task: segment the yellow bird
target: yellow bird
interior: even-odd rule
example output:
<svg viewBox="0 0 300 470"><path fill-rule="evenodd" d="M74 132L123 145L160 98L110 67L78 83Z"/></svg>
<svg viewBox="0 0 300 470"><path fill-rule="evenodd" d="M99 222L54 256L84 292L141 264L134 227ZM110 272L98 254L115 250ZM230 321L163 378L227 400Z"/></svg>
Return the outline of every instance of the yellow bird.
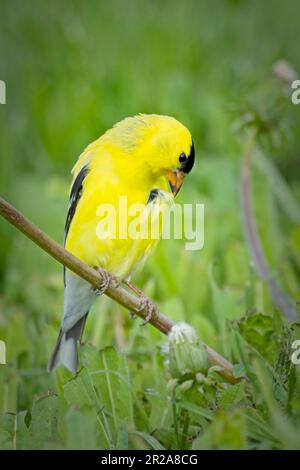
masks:
<svg viewBox="0 0 300 470"><path fill-rule="evenodd" d="M128 117L115 125L94 142L90 144L80 156L72 171L73 177L65 229L65 246L67 250L91 266L103 268L122 281L128 281L135 270L142 266L157 244L157 236L152 233L145 238L143 230L148 229L152 215L161 234L161 222L168 207L178 192L186 175L190 172L194 164L195 155L193 141L189 130L173 117L141 114L134 117ZM89 283L65 269L64 276L65 288L63 318L57 343L49 362L49 370L53 370L60 363L73 372L78 368L77 343L81 338L87 316L97 293ZM134 236L129 236L130 221L140 228ZM107 278L100 293L104 292L111 279ZM106 228L102 225L104 211L106 211ZM137 204L140 209L139 214L135 215ZM124 201L128 211L123 211ZM109 224L109 214L114 220Z"/></svg>

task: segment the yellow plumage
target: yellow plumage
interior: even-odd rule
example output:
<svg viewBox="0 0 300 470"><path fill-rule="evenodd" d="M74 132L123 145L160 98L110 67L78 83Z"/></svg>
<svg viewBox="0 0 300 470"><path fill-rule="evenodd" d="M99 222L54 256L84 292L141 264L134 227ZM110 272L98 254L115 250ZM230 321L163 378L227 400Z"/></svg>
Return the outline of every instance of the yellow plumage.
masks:
<svg viewBox="0 0 300 470"><path fill-rule="evenodd" d="M82 167L88 163L90 170L83 183L82 195L77 207L66 241L66 248L75 255L88 264L105 268L110 272L122 278L126 276L131 272L141 259L145 260L144 253L150 254L152 245L156 245L156 240L139 240L123 239L99 240L96 229L100 218L96 216L97 209L101 203L111 204L118 210L119 196L126 195L128 206L138 203L146 205L148 197L152 189L157 188L172 194L167 181L167 171L177 165L179 155L183 152L189 155L191 144L191 137L189 131L175 119L169 117L152 115L148 116L141 115L133 118L127 118L108 131L100 138L88 146L75 165L72 173L75 178Z"/></svg>
<svg viewBox="0 0 300 470"><path fill-rule="evenodd" d="M163 215L179 189L185 175L193 167L194 157L192 138L187 128L172 117L155 115L139 115L134 117L127 118L117 124L97 140L88 146L79 158L72 171L73 179L66 229L65 245L67 250L89 265L105 268L112 274L124 279L131 275L137 267L143 263L153 250L158 239L126 236L119 233L132 222L134 216L119 211L120 198L126 198L127 208L139 203L143 210L138 219L140 229L148 227L151 213L155 212L156 216L155 220L160 232ZM60 362L70 369L75 370L77 366L76 351L76 341L81 336L86 316L94 299L94 295L89 285L67 271L66 277L64 312L59 340L50 362L50 370ZM116 237L107 232L103 238L99 232L99 207L104 204L109 204L116 212ZM158 190L158 196L153 204L149 198L154 190Z"/></svg>

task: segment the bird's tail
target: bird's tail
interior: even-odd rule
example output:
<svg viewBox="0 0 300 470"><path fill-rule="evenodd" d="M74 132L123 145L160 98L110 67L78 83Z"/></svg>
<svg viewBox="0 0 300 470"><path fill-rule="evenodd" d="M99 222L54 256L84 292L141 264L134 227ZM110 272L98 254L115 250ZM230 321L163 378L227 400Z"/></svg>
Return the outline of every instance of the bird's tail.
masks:
<svg viewBox="0 0 300 470"><path fill-rule="evenodd" d="M62 364L68 369L72 372L76 372L78 368L78 357L77 342L81 340L82 335L86 320L88 314L85 314L69 331L65 332L60 330L57 342L48 364L48 370L51 371L55 369L59 364Z"/></svg>

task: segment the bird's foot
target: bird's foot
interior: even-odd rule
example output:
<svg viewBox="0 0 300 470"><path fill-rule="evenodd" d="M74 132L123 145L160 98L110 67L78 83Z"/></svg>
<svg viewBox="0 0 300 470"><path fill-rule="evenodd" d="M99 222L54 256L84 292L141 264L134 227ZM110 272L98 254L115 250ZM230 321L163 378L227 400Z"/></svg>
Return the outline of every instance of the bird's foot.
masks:
<svg viewBox="0 0 300 470"><path fill-rule="evenodd" d="M97 266L98 267L94 267L95 270L99 272L100 275L101 273L102 279L101 285L97 288L92 289L94 290L95 295L99 296L105 293L111 283L115 286L113 287L119 287L120 283L120 281L118 277L111 274L107 271L104 269Z"/></svg>
<svg viewBox="0 0 300 470"><path fill-rule="evenodd" d="M158 307L145 295L143 291L129 281L124 280L126 281L123 281L126 286L136 294L139 296L140 302L140 306L138 310L138 311L147 310L147 314L144 320L141 325L142 326L146 325L156 314L158 311ZM135 319L137 316L135 312L130 312L130 315L131 319Z"/></svg>
<svg viewBox="0 0 300 470"><path fill-rule="evenodd" d="M140 304L139 311L147 310L147 314L144 320L141 324L141 326L145 326L158 312L158 307L154 304L152 300L147 297L143 292L140 296Z"/></svg>

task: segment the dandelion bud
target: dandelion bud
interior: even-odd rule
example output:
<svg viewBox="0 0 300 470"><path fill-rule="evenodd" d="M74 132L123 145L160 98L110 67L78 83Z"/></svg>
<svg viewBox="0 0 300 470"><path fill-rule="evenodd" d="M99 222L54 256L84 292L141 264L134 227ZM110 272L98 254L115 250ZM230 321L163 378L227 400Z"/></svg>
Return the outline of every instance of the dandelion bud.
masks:
<svg viewBox="0 0 300 470"><path fill-rule="evenodd" d="M181 323L174 326L169 334L169 366L170 374L175 378L180 378L187 374L206 373L209 367L208 360L208 354L203 344L192 327L185 323Z"/></svg>

